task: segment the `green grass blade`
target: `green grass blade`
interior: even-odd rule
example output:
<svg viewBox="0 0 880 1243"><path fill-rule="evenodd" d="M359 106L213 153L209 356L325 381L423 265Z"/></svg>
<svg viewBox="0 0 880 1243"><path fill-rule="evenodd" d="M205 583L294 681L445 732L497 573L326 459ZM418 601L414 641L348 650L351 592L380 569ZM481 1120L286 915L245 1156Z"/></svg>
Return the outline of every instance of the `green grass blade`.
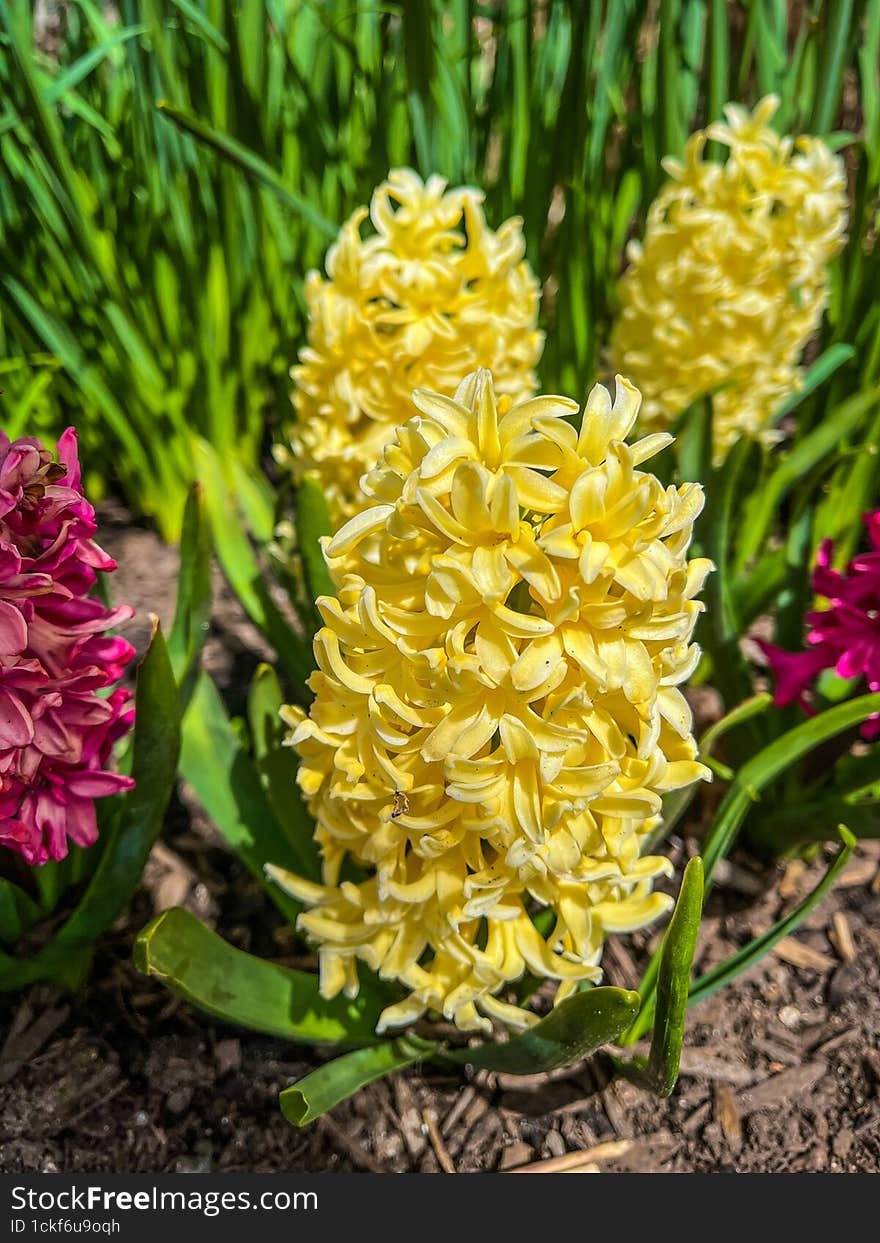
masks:
<svg viewBox="0 0 880 1243"><path fill-rule="evenodd" d="M810 124L810 132L823 136L831 130L839 104L847 51L854 34L853 18L855 5L853 0L837 0L823 7L823 29L819 45L821 49L817 91Z"/></svg>
<svg viewBox="0 0 880 1243"><path fill-rule="evenodd" d="M272 192L289 208L309 223L326 238L335 238L338 228L302 196L287 186L274 170L259 156L236 139L215 129L183 108L177 107L165 101L158 101L156 106L162 114L178 127L215 151L226 160Z"/></svg>
<svg viewBox="0 0 880 1243"><path fill-rule="evenodd" d="M842 844L832 864L819 884L791 913L778 921L769 929L735 954L694 981L690 991L689 1006L705 999L726 985L755 964L770 951L784 938L792 934L832 888L849 860L856 844L856 838L841 824L838 828Z"/></svg>

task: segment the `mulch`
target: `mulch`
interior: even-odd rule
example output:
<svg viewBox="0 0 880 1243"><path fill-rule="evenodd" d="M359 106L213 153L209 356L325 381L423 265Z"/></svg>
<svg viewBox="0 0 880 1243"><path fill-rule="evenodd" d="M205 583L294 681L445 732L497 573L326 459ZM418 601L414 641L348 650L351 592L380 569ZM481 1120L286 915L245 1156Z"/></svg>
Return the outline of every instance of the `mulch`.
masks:
<svg viewBox="0 0 880 1243"><path fill-rule="evenodd" d="M184 787L176 800L131 909L101 942L87 989L75 998L43 986L0 999L0 1172L275 1172L279 1171L464 1172L483 1170L576 1171L880 1171L880 842L862 842L837 887L797 932L736 983L694 1008L689 1023L679 1085L670 1100L658 1101L612 1075L607 1056L535 1079L480 1072L452 1076L414 1068L370 1086L306 1129L290 1128L277 1109L277 1093L319 1062L321 1054L229 1027L204 1016L136 972L129 961L133 935L158 911L182 903L244 950L301 964L303 951L255 882L228 852ZM719 962L796 905L815 883L825 864L821 856L765 868L741 855L722 868L707 907L697 952L699 971ZM114 594L140 610L129 634L137 644L148 634L147 607L168 623L173 609L174 553L109 506L103 514L102 541L121 562ZM206 660L234 707L262 650L257 635L222 591ZM656 933L612 940L604 957L607 982L632 987L656 939ZM670 843L678 868L699 844L676 838Z"/></svg>

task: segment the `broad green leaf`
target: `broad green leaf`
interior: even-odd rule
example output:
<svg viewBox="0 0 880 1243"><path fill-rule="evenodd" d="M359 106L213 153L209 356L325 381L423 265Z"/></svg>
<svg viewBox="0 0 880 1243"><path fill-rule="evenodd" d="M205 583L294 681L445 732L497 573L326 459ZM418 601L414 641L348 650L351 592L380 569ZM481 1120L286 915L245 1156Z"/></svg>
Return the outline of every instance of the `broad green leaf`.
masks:
<svg viewBox="0 0 880 1243"><path fill-rule="evenodd" d="M133 954L135 966L146 975L159 979L168 989L208 1013L234 1024L292 1041L310 1043L347 1044L376 1041L375 1026L382 1004L363 983L359 996L352 1001L342 997L327 1001L320 997L317 975L295 971L236 949L183 908L173 908L160 914L137 936Z"/></svg>
<svg viewBox="0 0 880 1243"><path fill-rule="evenodd" d="M591 1055L604 1045L616 1040L635 1018L640 1004L638 994L628 990L604 986L585 990L563 1001L538 1023L505 1043L486 1043L476 1047L445 1052L444 1056L452 1061L501 1072L524 1075L544 1072L564 1066Z"/></svg>
<svg viewBox="0 0 880 1243"><path fill-rule="evenodd" d="M328 571L320 542L321 538L332 533L332 527L328 505L321 486L314 477L306 475L297 487L296 506L297 544L302 560L309 597L313 605L320 595L334 596L337 591Z"/></svg>
<svg viewBox="0 0 880 1243"><path fill-rule="evenodd" d="M16 991L34 983L48 980L73 992L81 988L86 978L92 960L93 946L68 946L54 951L51 944L39 957L28 958L0 953L0 992Z"/></svg>
<svg viewBox="0 0 880 1243"><path fill-rule="evenodd" d="M712 470L712 438L713 416L711 398L699 398L683 413L676 427L676 445L680 478L685 482L709 480Z"/></svg>
<svg viewBox="0 0 880 1243"><path fill-rule="evenodd" d="M312 653L305 641L298 637L271 597L264 574L244 528L235 496L229 489L218 457L207 442L200 440L195 445L198 476L203 486L215 549L227 578L246 612L276 650L280 659L301 688L314 666Z"/></svg>
<svg viewBox="0 0 880 1243"><path fill-rule="evenodd" d="M691 970L701 920L703 897L703 867L700 858L694 858L686 865L677 902L661 946L651 1048L644 1078L653 1092L662 1097L670 1096L677 1080L687 1012ZM636 1039L650 1024L650 1007L645 1006L634 1024L632 1039Z"/></svg>
<svg viewBox="0 0 880 1243"><path fill-rule="evenodd" d="M662 1098L670 1095L677 1081L684 1034L691 970L701 920L703 896L703 867L700 858L693 858L686 866L675 910L663 941L658 978L656 1010L653 1035L647 1071L653 1091Z"/></svg>
<svg viewBox="0 0 880 1243"><path fill-rule="evenodd" d="M0 944L13 945L24 931L39 921L43 913L35 901L18 885L7 879L0 878Z"/></svg>
<svg viewBox="0 0 880 1243"><path fill-rule="evenodd" d="M211 578L211 547L209 526L203 504L200 485L195 484L188 497L184 513L180 549L180 562L176 611L167 646L175 678L178 683L181 711L185 710L199 674L200 659L210 622L212 603Z"/></svg>
<svg viewBox="0 0 880 1243"><path fill-rule="evenodd" d="M181 773L228 844L261 883L265 885L264 865L272 863L296 873L312 869L311 859L301 858L278 823L253 762L244 750L227 714L218 690L212 680L203 672L197 681L189 709L184 719L180 766ZM267 892L285 916L294 923L301 906L275 885L266 885Z"/></svg>
<svg viewBox="0 0 880 1243"><path fill-rule="evenodd" d="M89 945L121 913L134 892L153 844L158 837L176 777L180 743L178 694L163 636L156 618L150 645L137 673L136 709L131 772L136 787L118 797L122 805L105 842L100 842L100 861L82 898L45 953L53 957L57 949Z"/></svg>
<svg viewBox="0 0 880 1243"><path fill-rule="evenodd" d="M353 1051L330 1061L281 1092L279 1100L282 1112L289 1123L299 1127L310 1123L373 1081L421 1060L436 1047L413 1036L403 1036L392 1041Z"/></svg>
<svg viewBox="0 0 880 1243"><path fill-rule="evenodd" d="M281 719L280 710L284 701L275 671L264 663L258 667L251 684L248 701L248 716L254 750L255 765L268 801L281 828L287 837L300 863L301 874L312 880L320 879L320 867L314 839L315 825L302 799L297 781L297 760L294 752L284 741L288 728Z"/></svg>

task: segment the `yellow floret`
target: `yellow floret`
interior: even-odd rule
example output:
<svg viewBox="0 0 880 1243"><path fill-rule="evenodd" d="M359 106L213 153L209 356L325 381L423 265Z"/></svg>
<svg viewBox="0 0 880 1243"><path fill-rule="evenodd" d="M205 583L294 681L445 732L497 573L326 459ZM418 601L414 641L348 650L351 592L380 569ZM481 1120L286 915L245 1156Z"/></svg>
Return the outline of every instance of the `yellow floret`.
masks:
<svg viewBox="0 0 880 1243"><path fill-rule="evenodd" d="M470 188L447 190L445 181L433 175L425 184L410 170L396 170L375 190L369 210L370 236L362 237L367 208L354 212L326 257L327 279L312 271L307 278L308 342L292 372L296 418L291 453L280 454L297 478L310 471L320 480L338 522L365 505L360 476L373 466L397 427L409 418L412 390L423 386L452 395L461 377L479 365L492 368L499 391L518 401L536 391L535 367L543 350L543 336L537 329L539 287L524 258L525 248L520 219L508 219L496 232L488 228L481 207L482 193Z"/></svg>
<svg viewBox="0 0 880 1243"><path fill-rule="evenodd" d="M843 246L846 223L845 175L842 161L817 137L779 137L768 125L779 103L770 95L750 113L733 104L726 107L727 124L715 124L689 138L683 163L670 159L663 161L670 178L650 208L644 243L632 242L628 249L629 266L619 284L620 308L610 349L612 366L631 377L645 396L640 419L643 429L666 428L700 396L713 393L715 458L720 461L741 435L769 444L779 438L773 421L782 401L801 386L801 353L819 326L828 299L829 263ZM729 148L725 164L703 158L708 139Z"/></svg>
<svg viewBox="0 0 880 1243"><path fill-rule="evenodd" d="M626 445L639 409L639 392L619 377L614 401L601 385L592 389L578 433L572 423L577 404L560 397L537 397L515 405L496 396L489 371L467 376L452 398L420 390L411 399L419 412L401 428L363 484L371 505L349 520L324 547L338 596L318 601L325 624L316 637L311 713L286 709L291 743L300 756L299 781L316 821L325 882L318 886L273 869L276 880L309 905L299 924L318 944L323 995L357 992L356 960L408 988L408 999L382 1013L380 1029L411 1022L427 1011L440 1012L464 1029L487 1028L492 1018L523 1026L535 1017L499 995L526 972L559 981L556 999L597 978L605 935L640 928L666 909L670 899L652 892L652 879L670 869L666 859L640 854L667 792L709 775L697 761L689 707L679 689L700 655L690 638L701 606L695 599L711 563L686 556L703 495L698 484L665 487L640 465L671 441L663 433ZM367 880L339 880L346 857L367 871ZM553 918L545 926L532 917L542 909Z"/></svg>

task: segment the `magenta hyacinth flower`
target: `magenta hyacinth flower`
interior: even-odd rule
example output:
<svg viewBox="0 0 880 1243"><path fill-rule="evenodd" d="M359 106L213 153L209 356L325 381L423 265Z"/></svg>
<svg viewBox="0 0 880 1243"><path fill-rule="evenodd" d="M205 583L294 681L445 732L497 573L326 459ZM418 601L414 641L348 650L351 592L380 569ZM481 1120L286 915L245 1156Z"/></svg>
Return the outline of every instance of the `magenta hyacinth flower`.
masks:
<svg viewBox="0 0 880 1243"><path fill-rule="evenodd" d="M131 787L132 779L106 770L113 744L132 726L131 693L120 688L101 695L117 681L134 653L130 644L105 632L134 613L128 606L108 610L92 593L98 571L113 571L117 565L92 540L96 530L94 511L82 494L75 430L70 428L59 438L57 459L36 440L24 437L13 442L0 430L0 845L20 854L30 866L66 856L69 840L81 846L91 845L97 838L94 799Z"/></svg>
<svg viewBox="0 0 880 1243"><path fill-rule="evenodd" d="M811 710L811 694L815 680L824 669L833 669L844 679L864 677L871 692L880 691L880 509L864 516L872 550L854 556L843 573L831 568L832 542L826 539L821 545L811 583L812 591L830 601L827 609L807 613L806 649L799 653L790 653L765 642L759 643L776 678L776 705L781 706L797 700L807 712ZM862 727L863 737L870 738L880 736L880 716L872 716Z"/></svg>

